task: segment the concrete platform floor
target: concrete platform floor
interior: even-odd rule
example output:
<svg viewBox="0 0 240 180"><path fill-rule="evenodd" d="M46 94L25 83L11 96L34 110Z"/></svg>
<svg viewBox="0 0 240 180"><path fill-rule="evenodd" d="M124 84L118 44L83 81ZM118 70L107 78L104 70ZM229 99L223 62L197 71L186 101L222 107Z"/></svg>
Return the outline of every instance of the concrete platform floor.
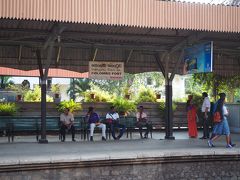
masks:
<svg viewBox="0 0 240 180"><path fill-rule="evenodd" d="M232 141L238 145L232 149L226 148L225 137L223 136L214 143L217 147L213 148L209 148L207 144L207 140L193 139L189 139L188 136L187 131L175 131L174 134L176 140L164 140L165 132L153 132L153 139L140 139L138 133L133 133L133 139L128 139L124 136L121 140L116 141L112 140L102 141L100 134L95 134L94 138L95 142L86 141L82 141L78 135L75 142L70 141L71 139L70 135L68 135L66 142L59 142L58 136L48 136L49 144L41 144L37 143L34 136L17 136L14 143L8 143L6 137L0 137L0 165L27 164L40 163L66 162L116 159L138 158L151 157L187 156L202 155L217 155L240 154L240 134L232 134ZM201 131L198 136L201 137Z"/></svg>

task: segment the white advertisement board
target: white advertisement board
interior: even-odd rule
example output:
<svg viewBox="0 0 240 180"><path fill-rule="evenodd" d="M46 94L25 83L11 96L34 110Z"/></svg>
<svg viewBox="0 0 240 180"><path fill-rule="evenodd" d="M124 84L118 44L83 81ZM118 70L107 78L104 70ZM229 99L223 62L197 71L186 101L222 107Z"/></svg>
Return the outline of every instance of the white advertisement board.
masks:
<svg viewBox="0 0 240 180"><path fill-rule="evenodd" d="M89 61L89 78L94 79L114 80L119 80L123 79L124 73L124 63L122 62L115 62L97 61Z"/></svg>

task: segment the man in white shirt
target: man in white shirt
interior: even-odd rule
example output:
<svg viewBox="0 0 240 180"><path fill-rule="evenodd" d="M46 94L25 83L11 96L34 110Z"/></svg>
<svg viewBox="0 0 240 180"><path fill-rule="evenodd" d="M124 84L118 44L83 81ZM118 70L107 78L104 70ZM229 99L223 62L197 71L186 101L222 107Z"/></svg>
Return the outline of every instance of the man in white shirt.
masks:
<svg viewBox="0 0 240 180"><path fill-rule="evenodd" d="M62 140L63 143L65 140L66 129L71 130L72 136L72 141L75 141L75 134L74 119L72 112L71 114L69 108L65 108L64 113L63 112L60 116L61 127L60 132L62 137L61 141Z"/></svg>
<svg viewBox="0 0 240 180"><path fill-rule="evenodd" d="M137 121L136 125L139 129L139 130L141 138L147 138L148 138L148 135L152 127L147 118L147 114L144 112L142 111L144 110L143 106L139 106L139 113L138 111L136 115ZM142 132L142 127L146 127L147 129L144 135L144 137L143 137Z"/></svg>
<svg viewBox="0 0 240 180"><path fill-rule="evenodd" d="M113 106L110 107L110 112L107 113L106 118L107 121L110 126L111 130L112 136L115 140L119 140L122 136L126 129L125 125L121 124L120 125L119 118L119 114L115 111L115 107ZM120 133L116 138L115 133L115 128L119 128L120 129Z"/></svg>
<svg viewBox="0 0 240 180"><path fill-rule="evenodd" d="M203 137L199 138L201 139L205 139L209 138L209 125L210 109L211 105L210 100L207 93L205 92L203 92L202 95L204 99L203 102L201 110L203 119Z"/></svg>

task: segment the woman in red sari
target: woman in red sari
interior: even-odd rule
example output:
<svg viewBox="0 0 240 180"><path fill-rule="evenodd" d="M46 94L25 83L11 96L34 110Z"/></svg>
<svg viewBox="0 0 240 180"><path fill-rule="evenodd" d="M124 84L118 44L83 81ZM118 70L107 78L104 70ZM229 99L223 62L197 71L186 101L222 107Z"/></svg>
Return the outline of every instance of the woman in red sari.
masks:
<svg viewBox="0 0 240 180"><path fill-rule="evenodd" d="M187 107L187 112L188 128L188 133L190 138L197 138L198 134L197 129L196 116L197 118L197 109L195 105L194 105L192 101L193 97L194 96L190 95L188 96Z"/></svg>

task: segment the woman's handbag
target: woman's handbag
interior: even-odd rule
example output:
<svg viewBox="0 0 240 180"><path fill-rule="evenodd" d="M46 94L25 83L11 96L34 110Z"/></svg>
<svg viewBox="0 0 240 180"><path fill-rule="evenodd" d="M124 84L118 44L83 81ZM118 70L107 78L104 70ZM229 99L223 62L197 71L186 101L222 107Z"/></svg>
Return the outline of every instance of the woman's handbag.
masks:
<svg viewBox="0 0 240 180"><path fill-rule="evenodd" d="M215 112L214 115L213 119L214 123L218 123L221 122L221 116L219 112Z"/></svg>
<svg viewBox="0 0 240 180"><path fill-rule="evenodd" d="M106 123L108 124L112 124L113 120L111 119L106 119Z"/></svg>

